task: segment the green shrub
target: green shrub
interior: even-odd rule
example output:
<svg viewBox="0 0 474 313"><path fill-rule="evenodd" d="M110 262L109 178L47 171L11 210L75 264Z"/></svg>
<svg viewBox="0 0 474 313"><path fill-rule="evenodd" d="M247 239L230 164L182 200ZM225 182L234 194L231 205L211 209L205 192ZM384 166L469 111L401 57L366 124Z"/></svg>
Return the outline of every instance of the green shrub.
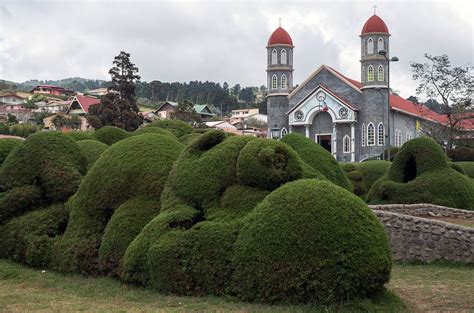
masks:
<svg viewBox="0 0 474 313"><path fill-rule="evenodd" d="M183 136L194 132L194 128L190 125L182 121L178 120L158 120L146 126L146 128L151 127L157 127L166 129L170 131L175 134L178 138Z"/></svg>
<svg viewBox="0 0 474 313"><path fill-rule="evenodd" d="M109 146L99 141L95 140L81 140L76 143L78 144L87 160L88 168L89 170L92 166L98 159L104 151L108 149Z"/></svg>
<svg viewBox="0 0 474 313"><path fill-rule="evenodd" d="M367 197L367 201L372 204L389 203L429 203L446 206L465 209L474 209L474 181L465 175L459 173L450 167L440 146L430 138L418 138L409 141L402 146L399 153L395 158L388 173L374 183Z"/></svg>
<svg viewBox="0 0 474 313"><path fill-rule="evenodd" d="M95 131L94 134L95 138L101 142L102 142L108 145L111 145L128 137L129 137L129 133L128 133L122 129L114 126L105 126Z"/></svg>
<svg viewBox="0 0 474 313"><path fill-rule="evenodd" d="M132 136L137 135L139 135L147 133L152 133L164 135L176 136L172 132L166 129L158 127L144 127L136 130L131 133Z"/></svg>
<svg viewBox="0 0 474 313"><path fill-rule="evenodd" d="M391 266L391 253L387 236L382 225L364 202L346 190L329 182L311 179L287 183L272 193L254 210L247 217L234 246L233 265L235 269L233 276L233 291L241 298L245 300L271 302L301 302L334 303L360 297L367 297L382 289L384 284L389 281Z"/></svg>
<svg viewBox="0 0 474 313"><path fill-rule="evenodd" d="M38 131L39 130L37 126L33 124L25 123L27 124L16 124L12 125L9 129L10 135L22 137L26 138L30 135Z"/></svg>
<svg viewBox="0 0 474 313"><path fill-rule="evenodd" d="M24 185L26 186L15 187L11 188L0 196L0 224L4 223L14 216L18 216L30 210L39 206L43 203L43 196L42 191L39 187L31 185Z"/></svg>
<svg viewBox="0 0 474 313"><path fill-rule="evenodd" d="M383 176L389 171L391 164L390 162L381 160L372 160L356 164L357 169L361 172L365 185L367 192L372 187L373 183L379 179Z"/></svg>
<svg viewBox="0 0 474 313"><path fill-rule="evenodd" d="M462 168L468 177L474 178L474 162L456 162L454 164Z"/></svg>
<svg viewBox="0 0 474 313"><path fill-rule="evenodd" d="M89 140L97 140L93 132L85 131L73 131L66 133L66 135L76 141Z"/></svg>
<svg viewBox="0 0 474 313"><path fill-rule="evenodd" d="M110 218L116 209L126 202L136 197L146 196L153 200L158 201L173 163L178 157L183 147L178 141L170 136L151 134L144 134L125 139L118 142L105 151L86 175L77 193L68 201L67 206L71 211L69 223L65 234L56 244L54 248L54 263L56 268L61 271L72 272L76 271L96 274L98 270L98 252L101 244L101 240ZM147 210L142 210L126 205L130 210L148 216ZM126 226L116 221L122 218L116 218L113 225L121 229L126 229ZM136 219L145 218L137 216L130 220L130 229L134 229L132 225ZM108 229L108 233L115 233L112 225ZM115 254L113 250L104 248L111 255ZM122 209L119 215L127 215ZM116 247L120 252L122 247ZM114 270L108 266L107 269Z"/></svg>
<svg viewBox="0 0 474 313"><path fill-rule="evenodd" d="M301 159L317 172L320 173L335 184L344 188L350 191L352 186L348 179L333 156L326 150L312 140L300 134L292 133L283 137L280 141L281 141L289 145L300 155Z"/></svg>
<svg viewBox="0 0 474 313"><path fill-rule="evenodd" d="M4 139L0 139L0 164L2 164L10 152L17 146L22 143L22 140L13 138L6 138Z"/></svg>
<svg viewBox="0 0 474 313"><path fill-rule="evenodd" d="M468 175L467 174L461 166L456 163L452 162L448 162L449 167L460 173L464 175Z"/></svg>
<svg viewBox="0 0 474 313"><path fill-rule="evenodd" d="M63 205L54 205L47 208L30 212L18 217L13 218L4 225L0 227L0 239L2 242L2 249L0 249L0 257L10 258L16 261L36 267L41 267L45 268L49 266L51 260L52 244L54 240L63 233L66 227L68 218L68 214Z"/></svg>
<svg viewBox="0 0 474 313"><path fill-rule="evenodd" d="M197 133L189 133L191 134L184 135L178 139L178 140L186 146L188 145L195 140L201 136L203 134Z"/></svg>
<svg viewBox="0 0 474 313"><path fill-rule="evenodd" d="M385 151L381 154L380 155L380 159L383 160L387 161L393 161L400 149L399 147L394 147L392 146L383 150ZM389 154L390 156L390 160L389 159Z"/></svg>
<svg viewBox="0 0 474 313"><path fill-rule="evenodd" d="M121 205L116 209L106 227L102 238L102 242L99 251L99 267L102 272L115 275L119 274L121 265L120 263L126 249L133 240L140 232L147 223L158 214L160 206L159 201L153 200L140 196L131 199Z"/></svg>
<svg viewBox="0 0 474 313"><path fill-rule="evenodd" d="M362 174L353 163L343 163L345 164L341 164L341 166L350 182L352 183L353 189L353 193L363 199L365 199L365 198L367 191L366 185L364 181L364 178Z"/></svg>
<svg viewBox="0 0 474 313"><path fill-rule="evenodd" d="M454 162L458 162L465 161L470 162L474 161L474 148L472 147L459 147L461 148L452 149L448 150L447 153L448 157Z"/></svg>

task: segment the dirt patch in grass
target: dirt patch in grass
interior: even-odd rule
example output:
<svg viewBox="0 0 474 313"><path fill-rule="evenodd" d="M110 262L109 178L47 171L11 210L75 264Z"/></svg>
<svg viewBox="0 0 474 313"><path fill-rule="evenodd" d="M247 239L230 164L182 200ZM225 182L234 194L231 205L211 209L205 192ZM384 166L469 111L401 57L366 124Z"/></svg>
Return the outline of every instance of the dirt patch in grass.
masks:
<svg viewBox="0 0 474 313"><path fill-rule="evenodd" d="M429 219L438 220L454 224L457 224L463 226L474 228L474 220L472 219L453 218L447 217L429 217Z"/></svg>

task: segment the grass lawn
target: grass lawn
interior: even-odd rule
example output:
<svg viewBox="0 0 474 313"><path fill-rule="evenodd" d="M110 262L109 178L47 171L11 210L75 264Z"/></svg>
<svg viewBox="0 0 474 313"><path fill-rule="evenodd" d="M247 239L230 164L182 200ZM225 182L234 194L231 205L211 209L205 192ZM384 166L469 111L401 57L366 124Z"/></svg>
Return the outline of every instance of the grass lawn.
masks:
<svg viewBox="0 0 474 313"><path fill-rule="evenodd" d="M425 265L395 264L391 281L387 291L372 301L358 301L349 303L343 306L295 306L281 305L275 306L243 303L230 299L211 297L182 297L161 295L154 291L125 285L116 280L105 278L90 278L47 272L43 274L39 270L30 269L6 260L0 260L0 312L29 312L33 311L50 312L86 311L93 312L291 312L403 312L433 310L443 310L460 311L474 308L474 267L450 265ZM402 302L397 294L404 300Z"/></svg>

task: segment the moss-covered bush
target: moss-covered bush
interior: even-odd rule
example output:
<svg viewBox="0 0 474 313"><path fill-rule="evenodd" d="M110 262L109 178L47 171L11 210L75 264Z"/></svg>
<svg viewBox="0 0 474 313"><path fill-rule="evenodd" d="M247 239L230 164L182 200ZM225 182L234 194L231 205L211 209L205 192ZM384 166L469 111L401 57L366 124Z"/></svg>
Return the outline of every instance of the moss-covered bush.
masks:
<svg viewBox="0 0 474 313"><path fill-rule="evenodd" d="M281 141L292 147L300 156L302 160L317 172L321 174L335 184L351 191L352 186L348 179L333 156L326 150L312 140L298 133L292 133L283 137Z"/></svg>
<svg viewBox="0 0 474 313"><path fill-rule="evenodd" d="M144 127L136 130L131 133L132 136L139 135L147 133L152 133L164 135L176 136L172 132L166 129L158 127Z"/></svg>
<svg viewBox="0 0 474 313"><path fill-rule="evenodd" d="M87 160L87 166L89 170L92 166L104 151L108 149L109 146L99 141L95 140L81 140L76 143L78 144Z"/></svg>
<svg viewBox="0 0 474 313"><path fill-rule="evenodd" d="M22 143L22 140L13 138L6 138L4 139L0 139L0 164L2 164L10 152L17 146Z"/></svg>
<svg viewBox="0 0 474 313"><path fill-rule="evenodd" d="M332 303L360 297L366 297L382 289L384 284L389 281L391 266L391 254L387 236L382 225L364 202L349 192L326 181L316 180L300 180L288 183L270 194L260 205L247 216L234 246L233 265L235 269L233 276L234 292L241 298L245 300L271 302L283 301L288 302L303 302Z"/></svg>
<svg viewBox="0 0 474 313"><path fill-rule="evenodd" d="M464 175L468 175L467 174L461 166L460 166L456 163L452 162L448 162L449 167L460 173Z"/></svg>
<svg viewBox="0 0 474 313"><path fill-rule="evenodd" d="M105 126L95 131L94 134L95 138L101 142L102 142L108 145L111 145L128 137L129 137L130 134L122 129L114 126Z"/></svg>
<svg viewBox="0 0 474 313"><path fill-rule="evenodd" d="M64 231L66 227L68 218L68 213L62 204L51 206L47 208L29 212L21 216L13 218L0 227L0 239L2 243L2 249L0 249L0 257L10 258L14 260L31 266L44 268L49 266L51 260L52 244Z"/></svg>
<svg viewBox="0 0 474 313"><path fill-rule="evenodd" d="M456 162L454 164L462 168L468 177L474 178L474 162Z"/></svg>
<svg viewBox="0 0 474 313"><path fill-rule="evenodd" d="M184 135L178 139L178 140L186 146L188 145L196 139L200 137L203 134L197 133L192 133Z"/></svg>
<svg viewBox="0 0 474 313"><path fill-rule="evenodd" d="M54 262L55 268L62 271L75 272L98 273L100 269L98 262L103 233L107 229L106 241L103 249L104 271L112 274L120 264L116 263L124 246L113 246L115 240L107 234L119 233L121 229L129 228L132 234L135 227L151 216L150 210L139 201L132 201L138 197L145 196L153 200L158 201L173 163L178 157L183 148L182 144L170 136L153 134L145 134L124 139L118 142L105 151L86 175L77 193L68 201L67 206L71 212L69 223L65 234L56 244L54 248ZM107 227L109 220L114 217L111 226ZM122 209L115 216L115 211L123 205ZM128 220L123 217L128 216Z"/></svg>
<svg viewBox="0 0 474 313"><path fill-rule="evenodd" d="M146 128L151 127L157 127L166 129L170 131L175 134L178 138L183 136L194 132L194 128L190 125L185 122L178 120L158 120L146 126Z"/></svg>
<svg viewBox="0 0 474 313"><path fill-rule="evenodd" d="M461 161L469 162L473 162L474 160L474 148L472 147L459 147L461 148L452 149L448 150L447 153L448 157L454 162L463 162Z"/></svg>
<svg viewBox="0 0 474 313"><path fill-rule="evenodd" d="M10 153L0 169L0 185L5 192L0 198L0 223L5 222L8 218L19 215L27 211L49 203L62 202L66 200L75 193L81 181L82 176L86 171L86 160L76 142L63 134L56 132L40 132L31 135Z"/></svg>
<svg viewBox="0 0 474 313"><path fill-rule="evenodd" d="M353 163L343 163L345 164L341 164L341 166L350 182L352 183L353 189L354 194L358 196L364 200L367 192L367 190L362 173L357 168Z"/></svg>
<svg viewBox="0 0 474 313"><path fill-rule="evenodd" d="M66 133L66 135L76 141L89 140L97 140L93 132L87 131L73 131Z"/></svg>
<svg viewBox="0 0 474 313"><path fill-rule="evenodd" d="M392 146L383 150L385 151L379 155L381 160L389 161L393 161L395 157L398 153L400 149L399 147L394 147ZM390 154L390 159L389 157Z"/></svg>
<svg viewBox="0 0 474 313"><path fill-rule="evenodd" d="M395 158L387 174L374 183L367 197L367 201L372 204L385 203L431 203L446 206L465 209L474 209L474 181L465 175L459 173L450 167L444 154L440 146L435 142L428 138L416 138L404 144Z"/></svg>
<svg viewBox="0 0 474 313"><path fill-rule="evenodd" d="M357 169L361 172L365 185L367 191L371 189L373 183L379 179L387 173L391 165L391 163L387 161L381 160L372 160L356 164Z"/></svg>

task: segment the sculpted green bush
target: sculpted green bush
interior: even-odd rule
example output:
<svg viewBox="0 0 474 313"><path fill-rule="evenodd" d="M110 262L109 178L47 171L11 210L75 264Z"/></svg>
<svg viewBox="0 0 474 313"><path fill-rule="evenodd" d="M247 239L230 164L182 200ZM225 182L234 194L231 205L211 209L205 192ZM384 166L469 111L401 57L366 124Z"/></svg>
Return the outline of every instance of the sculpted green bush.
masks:
<svg viewBox="0 0 474 313"><path fill-rule="evenodd" d="M164 135L175 136L172 132L166 129L158 127L144 127L136 130L131 133L132 136L139 135L147 133L152 133Z"/></svg>
<svg viewBox="0 0 474 313"><path fill-rule="evenodd" d="M109 146L99 141L95 140L81 140L76 143L78 144L87 160L87 166L89 170L92 166L104 151L108 149Z"/></svg>
<svg viewBox="0 0 474 313"><path fill-rule="evenodd" d="M310 139L298 133L292 133L283 137L281 141L292 147L300 156L302 160L317 172L321 174L335 184L351 191L352 186L348 179L339 165L332 155L325 149Z"/></svg>
<svg viewBox="0 0 474 313"><path fill-rule="evenodd" d="M362 174L358 169L355 164L351 163L343 163L345 164L341 164L341 166L350 182L352 183L353 189L354 194L358 196L363 199L365 199L365 198L367 191L366 185L364 181L364 178Z"/></svg>
<svg viewBox="0 0 474 313"><path fill-rule="evenodd" d="M374 182L378 180L388 172L391 165L390 161L376 160L372 160L356 164L357 169L361 172L365 185L367 191L370 190Z"/></svg>
<svg viewBox="0 0 474 313"><path fill-rule="evenodd" d="M95 138L101 142L107 144L107 145L111 145L128 137L129 137L130 134L122 129L114 126L105 126L95 131L94 134Z"/></svg>
<svg viewBox="0 0 474 313"><path fill-rule="evenodd" d="M474 179L474 162L456 162L452 164L454 164L462 168L466 174L466 175Z"/></svg>
<svg viewBox="0 0 474 313"><path fill-rule="evenodd" d="M350 299L369 296L382 289L384 284L389 281L391 266L391 253L387 236L382 225L363 201L348 191L329 182L311 179L287 183L267 196L261 204L246 217L234 247L232 262L235 269L232 279L234 292L241 298L245 300L271 302L299 302L334 303Z"/></svg>
<svg viewBox="0 0 474 313"><path fill-rule="evenodd" d="M450 167L441 147L435 142L428 138L416 138L404 144L395 158L388 173L376 182L373 185L367 197L367 201L372 204L387 203L429 203L446 206L471 210L474 210L474 181L465 175L458 172Z"/></svg>
<svg viewBox="0 0 474 313"><path fill-rule="evenodd" d="M186 146L188 145L196 139L200 137L203 134L197 133L192 133L184 135L178 139L178 140Z"/></svg>
<svg viewBox="0 0 474 313"><path fill-rule="evenodd" d="M8 155L0 170L0 185L5 190L0 199L0 223L4 222L10 218L43 205L58 202L64 202L76 191L81 181L82 176L86 171L86 160L76 142L61 133L55 132L39 132L31 135Z"/></svg>
<svg viewBox="0 0 474 313"><path fill-rule="evenodd" d="M168 130L174 134L179 138L187 134L193 133L194 132L194 128L192 126L185 122L178 120L158 120L146 126L145 128L152 127L156 127L163 128Z"/></svg>
<svg viewBox="0 0 474 313"><path fill-rule="evenodd" d="M93 132L87 131L72 131L68 133L65 134L69 137L76 141L89 140L97 140Z"/></svg>
<svg viewBox="0 0 474 313"><path fill-rule="evenodd" d="M22 140L18 139L10 138L6 138L4 139L0 139L0 164L2 164L10 152L17 146L22 143Z"/></svg>
<svg viewBox="0 0 474 313"><path fill-rule="evenodd" d="M71 212L68 226L64 235L55 245L53 259L55 268L61 271L90 273L97 274L100 270L106 274L113 274L119 268L120 254L126 244L125 236L130 242L133 238L133 232L144 225L151 216L150 210L157 210L155 202L158 201L173 163L178 157L184 146L170 136L153 134L144 134L125 139L118 142L105 151L86 175L77 193L68 201L67 206ZM118 243L110 235L128 227L130 232L129 237L124 235L119 246L113 246ZM100 258L103 262L99 264L99 251L104 233L107 228L106 240ZM147 197L150 199L141 201L134 198ZM109 221L113 222L108 228Z"/></svg>

